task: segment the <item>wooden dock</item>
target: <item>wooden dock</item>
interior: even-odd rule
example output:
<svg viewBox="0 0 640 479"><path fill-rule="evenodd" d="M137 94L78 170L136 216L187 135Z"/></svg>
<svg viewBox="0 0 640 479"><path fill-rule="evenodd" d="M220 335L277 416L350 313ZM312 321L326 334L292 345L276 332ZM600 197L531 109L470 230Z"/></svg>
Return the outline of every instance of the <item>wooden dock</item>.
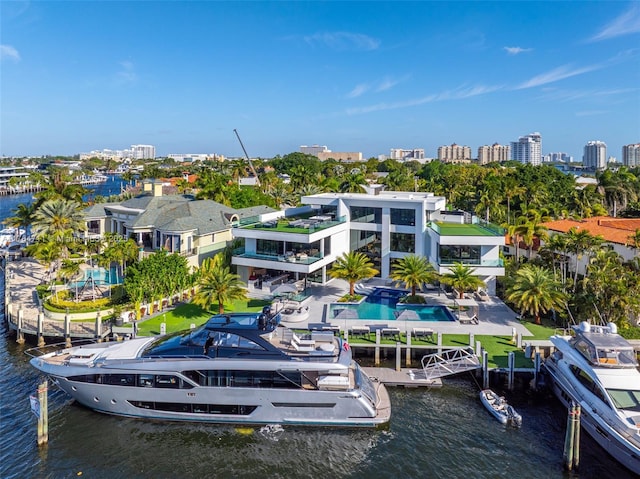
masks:
<svg viewBox="0 0 640 479"><path fill-rule="evenodd" d="M442 387L442 382L439 378L430 380L426 379L424 371L420 368L401 368L399 371L391 368L371 367L363 367L363 369L369 377L374 378L378 380L387 386L411 388L420 387Z"/></svg>

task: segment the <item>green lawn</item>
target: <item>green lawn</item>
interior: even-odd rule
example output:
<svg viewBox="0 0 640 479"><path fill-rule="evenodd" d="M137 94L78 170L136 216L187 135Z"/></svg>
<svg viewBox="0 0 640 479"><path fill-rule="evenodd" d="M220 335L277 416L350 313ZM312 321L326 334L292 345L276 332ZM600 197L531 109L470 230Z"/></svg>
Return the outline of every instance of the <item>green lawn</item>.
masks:
<svg viewBox="0 0 640 479"><path fill-rule="evenodd" d="M174 309L158 315L152 318L139 323L138 335L144 336L151 335L160 334L160 324L165 321L167 333L188 329L192 323L198 326L204 323L213 315L218 313L217 308L209 312L192 303L188 303L179 305ZM264 306L272 304L268 301L253 299L239 300L225 306L225 312L261 311Z"/></svg>

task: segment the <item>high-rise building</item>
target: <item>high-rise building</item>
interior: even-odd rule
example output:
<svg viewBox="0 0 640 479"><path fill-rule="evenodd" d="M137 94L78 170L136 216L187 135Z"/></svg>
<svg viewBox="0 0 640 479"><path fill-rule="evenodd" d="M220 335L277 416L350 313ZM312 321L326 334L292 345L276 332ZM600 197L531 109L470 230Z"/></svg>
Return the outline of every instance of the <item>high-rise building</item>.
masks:
<svg viewBox="0 0 640 479"><path fill-rule="evenodd" d="M151 145L131 145L131 157L134 159L154 159L156 155L155 147Z"/></svg>
<svg viewBox="0 0 640 479"><path fill-rule="evenodd" d="M607 157L606 144L601 141L590 141L584 146L583 161L583 167L595 170L604 170L607 166Z"/></svg>
<svg viewBox="0 0 640 479"><path fill-rule="evenodd" d="M541 134L535 131L534 133L520 137L517 142L511 142L511 159L526 164L531 164L535 166L540 166L542 158Z"/></svg>
<svg viewBox="0 0 640 479"><path fill-rule="evenodd" d="M306 154L318 157L319 153L329 152L332 151L328 149L327 146L323 146L315 145L309 146L304 145L300 146L300 152Z"/></svg>
<svg viewBox="0 0 640 479"><path fill-rule="evenodd" d="M560 163L571 163L574 161L573 157L563 152L557 152L553 153L549 153L543 156L543 162Z"/></svg>
<svg viewBox="0 0 640 479"><path fill-rule="evenodd" d="M450 146L442 146L438 148L438 158L440 161L453 163L470 162L471 158L471 150L469 146L461 146L454 143Z"/></svg>
<svg viewBox="0 0 640 479"><path fill-rule="evenodd" d="M420 159L424 159L424 149L390 149L390 159L402 161L407 161L416 159L416 160Z"/></svg>
<svg viewBox="0 0 640 479"><path fill-rule="evenodd" d="M629 167L629 168L640 167L640 143L624 145L622 149L622 153L623 165Z"/></svg>
<svg viewBox="0 0 640 479"><path fill-rule="evenodd" d="M489 147L488 145L480 146L478 149L478 163L482 165L493 162L502 162L510 160L510 146L495 143Z"/></svg>

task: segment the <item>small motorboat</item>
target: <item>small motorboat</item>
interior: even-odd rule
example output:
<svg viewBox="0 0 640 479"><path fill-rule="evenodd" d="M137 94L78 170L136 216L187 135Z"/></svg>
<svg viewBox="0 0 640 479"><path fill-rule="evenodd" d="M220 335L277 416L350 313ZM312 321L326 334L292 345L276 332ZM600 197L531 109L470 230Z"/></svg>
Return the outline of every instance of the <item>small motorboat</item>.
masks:
<svg viewBox="0 0 640 479"><path fill-rule="evenodd" d="M482 403L501 424L508 425L512 425L518 427L522 425L522 417L512 406L508 405L504 397L498 395L493 391L489 389L480 390L480 398Z"/></svg>

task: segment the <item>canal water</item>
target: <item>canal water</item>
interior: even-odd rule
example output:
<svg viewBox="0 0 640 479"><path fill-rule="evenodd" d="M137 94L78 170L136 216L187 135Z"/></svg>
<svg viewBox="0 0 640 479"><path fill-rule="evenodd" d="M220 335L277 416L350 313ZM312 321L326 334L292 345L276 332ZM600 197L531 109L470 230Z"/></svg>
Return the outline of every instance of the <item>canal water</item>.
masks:
<svg viewBox="0 0 640 479"><path fill-rule="evenodd" d="M634 476L615 462L583 433L580 470L571 474L563 472L562 459L566 412L552 396L528 392L506 393L507 398L523 416L523 428L515 429L502 426L483 408L478 397L478 386L472 374L444 380L444 387L436 389L391 389L392 419L388 428L375 430L280 427L276 426L245 428L212 425L152 422L113 417L93 412L77 405L61 392L52 388L49 395L49 444L39 448L36 443L36 418L30 411L29 398L42 378L29 364L24 352L30 345L17 345L1 320L0 325L0 479L52 479L81 477L95 479L134 478L368 478L537 478L626 479Z"/></svg>

